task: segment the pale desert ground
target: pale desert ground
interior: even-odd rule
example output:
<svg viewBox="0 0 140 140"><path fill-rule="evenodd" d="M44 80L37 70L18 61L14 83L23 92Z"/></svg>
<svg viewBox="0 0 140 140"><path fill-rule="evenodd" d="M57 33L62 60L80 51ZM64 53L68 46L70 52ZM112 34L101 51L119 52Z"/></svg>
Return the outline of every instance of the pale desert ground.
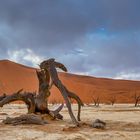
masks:
<svg viewBox="0 0 140 140"><path fill-rule="evenodd" d="M66 107L65 106L61 112L61 113L64 117L64 120L47 121L49 122L49 124L43 125L17 125L19 126L6 125L1 123L3 119L4 119L8 116L10 117L14 117L18 116L27 112L26 106L23 104L9 104L7 105L6 105L2 108L0 108L0 140L139 140L140 138L140 107L135 108L133 104L117 104L113 106L109 105L100 105L100 107L86 106L82 108L81 117L82 121L81 122L81 127L74 127L69 116L68 112ZM107 123L106 128L102 130L93 128L89 125L96 119L100 119L106 122ZM72 105L74 112L75 114L77 110L77 105ZM50 106L50 108L55 108L51 106Z"/></svg>

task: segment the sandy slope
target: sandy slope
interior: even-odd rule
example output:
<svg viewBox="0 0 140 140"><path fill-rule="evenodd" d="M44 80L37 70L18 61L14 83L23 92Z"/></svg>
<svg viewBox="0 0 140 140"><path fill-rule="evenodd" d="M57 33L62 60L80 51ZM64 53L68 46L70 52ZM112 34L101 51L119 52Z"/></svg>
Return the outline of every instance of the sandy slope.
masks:
<svg viewBox="0 0 140 140"><path fill-rule="evenodd" d="M119 140L139 140L140 138L140 118L139 120L140 112L140 108L134 108L133 105L125 105L127 104L111 106L112 105L102 105L98 108L93 107L88 107L86 106L82 108L82 112L81 116L82 120L80 128L74 127L71 121L66 108L63 108L62 112L61 112L64 117L64 120L58 121L49 121L49 124L43 125L19 125L17 126L5 125L1 123L1 120L5 119L7 115L8 116L14 117L26 113L27 110L24 104L17 105L11 104L13 105L6 105L2 108L0 110L0 139L3 140L57 140ZM105 129L104 130L94 129L96 128L91 128L90 125L97 118L102 120L106 122L107 124ZM77 105L73 105L74 113L76 113L77 109Z"/></svg>
<svg viewBox="0 0 140 140"><path fill-rule="evenodd" d="M140 81L117 80L101 78L97 78L93 77L76 75L65 73L61 73L59 74L60 78L68 88L69 89L79 95L84 102L92 102L92 96L96 97L100 97L101 102L108 102L108 100L111 96L115 95L118 103L122 102L123 103L128 103L133 102L133 98L132 97L135 93L135 91L140 91ZM6 60L1 60L0 63L0 94L5 93L3 92L10 94L18 90L23 88L26 91L37 91L38 89L38 83L35 70L36 69L28 67ZM50 101L56 99L57 101L61 101L62 99L61 95L57 89L53 87L52 92L50 99Z"/></svg>

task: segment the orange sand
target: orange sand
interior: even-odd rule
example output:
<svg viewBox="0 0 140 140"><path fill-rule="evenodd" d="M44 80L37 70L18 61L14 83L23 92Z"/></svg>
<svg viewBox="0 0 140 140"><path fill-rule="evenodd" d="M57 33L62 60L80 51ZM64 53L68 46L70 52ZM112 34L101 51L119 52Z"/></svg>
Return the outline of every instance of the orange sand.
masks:
<svg viewBox="0 0 140 140"><path fill-rule="evenodd" d="M67 73L59 73L59 76L62 81L67 88L72 91L79 95L83 102L88 103L89 103L93 102L92 97L99 97L101 102L105 103L109 103L109 98L115 95L117 100L117 103L130 103L134 102L134 100L132 96L134 96L135 92L135 91L140 92L140 81L120 80L116 80L104 78L98 78L87 76L76 75ZM8 94L12 94L12 93L17 91L20 89L24 89L24 91L29 91L33 92L38 90L38 81L36 75L36 69L12 62L8 60L1 60L0 63L0 94L6 93ZM61 102L62 101L62 97L59 91L54 87L53 87L51 91L52 93L50 97L49 101L52 101L57 100L57 102Z"/></svg>

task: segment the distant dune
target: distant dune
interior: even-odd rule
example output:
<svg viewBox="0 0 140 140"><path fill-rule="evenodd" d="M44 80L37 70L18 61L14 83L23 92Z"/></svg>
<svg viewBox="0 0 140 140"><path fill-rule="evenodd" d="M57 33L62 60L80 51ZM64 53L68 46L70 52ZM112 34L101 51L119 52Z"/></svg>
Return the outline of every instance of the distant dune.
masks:
<svg viewBox="0 0 140 140"><path fill-rule="evenodd" d="M60 78L67 88L72 91L79 95L83 102L88 103L94 102L93 101L92 97L93 98L99 97L101 102L106 103L108 103L110 98L114 96L116 97L117 103L130 103L134 102L134 100L132 96L134 96L135 92L135 91L140 92L140 81L120 80L116 80L104 78L99 78L87 76L75 75L76 74L62 73L63 72L59 73ZM28 67L8 60L1 60L0 63L0 94L7 93L7 94L11 94L23 88L25 92L26 91L30 91L32 92L38 90L38 80L37 80L35 68ZM54 87L53 87L51 91L51 96L49 100L52 101L56 100L60 103L62 101L62 97L58 90Z"/></svg>

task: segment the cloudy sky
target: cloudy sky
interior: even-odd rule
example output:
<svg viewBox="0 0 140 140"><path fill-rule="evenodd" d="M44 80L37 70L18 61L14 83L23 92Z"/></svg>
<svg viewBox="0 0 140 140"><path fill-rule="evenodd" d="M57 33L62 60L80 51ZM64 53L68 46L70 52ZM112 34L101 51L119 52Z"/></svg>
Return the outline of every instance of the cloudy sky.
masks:
<svg viewBox="0 0 140 140"><path fill-rule="evenodd" d="M37 67L37 64L43 60L52 57L66 65L70 73L75 73L103 77L118 78L140 80L140 0L0 0L0 59L9 59L24 64Z"/></svg>

